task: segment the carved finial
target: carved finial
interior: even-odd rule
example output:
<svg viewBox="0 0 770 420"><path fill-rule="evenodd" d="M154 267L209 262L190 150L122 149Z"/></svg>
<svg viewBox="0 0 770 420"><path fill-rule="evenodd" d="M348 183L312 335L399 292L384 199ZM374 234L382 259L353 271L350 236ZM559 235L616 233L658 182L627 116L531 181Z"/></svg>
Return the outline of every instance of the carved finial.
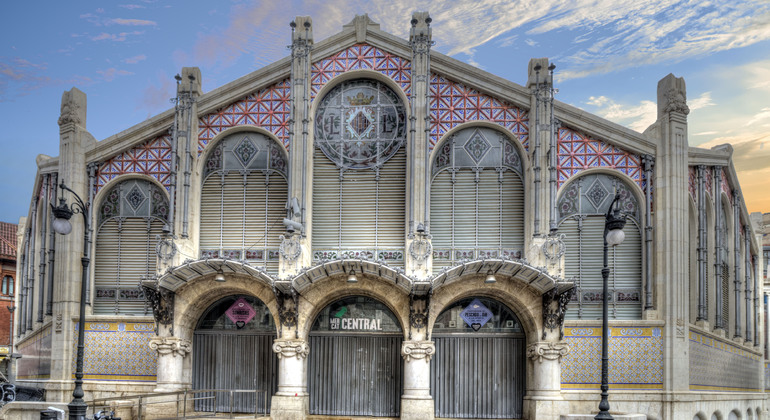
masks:
<svg viewBox="0 0 770 420"><path fill-rule="evenodd" d="M665 114L674 112L686 115L690 112L686 102L686 87L684 79L675 77L673 74L670 74L659 81L657 90L658 102L658 118Z"/></svg>
<svg viewBox="0 0 770 420"><path fill-rule="evenodd" d="M86 94L74 87L69 91L65 91L62 95L60 115L57 123L61 126L70 123L84 127L86 124Z"/></svg>

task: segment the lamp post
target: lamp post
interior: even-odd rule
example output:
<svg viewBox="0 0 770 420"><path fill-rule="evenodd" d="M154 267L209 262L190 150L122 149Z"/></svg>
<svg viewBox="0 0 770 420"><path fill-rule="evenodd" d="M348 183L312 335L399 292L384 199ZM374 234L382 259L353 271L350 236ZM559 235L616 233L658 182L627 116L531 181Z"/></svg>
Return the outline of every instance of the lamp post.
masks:
<svg viewBox="0 0 770 420"><path fill-rule="evenodd" d="M55 218L51 226L58 234L67 235L72 231L72 226L69 220L73 214L78 213L83 214L84 224L84 248L81 260L82 266L81 288L79 314L79 322L76 363L75 386L73 393L73 400L68 404L69 420L86 420L87 405L83 398L84 394L82 386L83 380L83 374L85 315L85 309L87 285L87 273L90 260L88 246L90 240L88 212L88 207L76 193L65 185L63 181L59 185L62 191L59 206L51 205L53 214ZM69 191L77 200L68 206L63 195L64 190Z"/></svg>
<svg viewBox="0 0 770 420"><path fill-rule="evenodd" d="M599 413L595 416L595 420L612 420L613 418L609 413L608 390L608 279L610 271L608 264L608 245L615 246L621 244L625 238L625 234L622 230L626 222L625 215L616 205L620 197L620 193L616 193L614 199L610 205L606 214L604 234L603 259L602 277L603 283L602 314L602 356L601 387L601 400L599 404Z"/></svg>

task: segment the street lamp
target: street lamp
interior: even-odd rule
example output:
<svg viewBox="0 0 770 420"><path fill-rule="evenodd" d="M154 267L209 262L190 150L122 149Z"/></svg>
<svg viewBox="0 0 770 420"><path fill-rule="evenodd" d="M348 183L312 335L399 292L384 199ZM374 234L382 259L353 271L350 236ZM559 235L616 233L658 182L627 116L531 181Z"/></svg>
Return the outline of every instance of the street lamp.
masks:
<svg viewBox="0 0 770 420"><path fill-rule="evenodd" d="M626 237L622 229L626 224L625 215L616 204L620 198L620 193L616 193L615 197L608 209L606 216L604 235L603 258L602 278L603 282L602 315L602 345L601 400L599 404L599 413L595 416L595 420L612 420L613 418L609 413L608 390L608 279L610 270L608 267L608 245L615 246L621 244Z"/></svg>
<svg viewBox="0 0 770 420"><path fill-rule="evenodd" d="M73 400L68 404L69 420L86 420L87 405L83 398L84 394L82 386L83 380L84 341L85 319L85 309L87 285L87 273L90 260L89 256L88 247L90 240L88 213L88 207L76 193L65 185L63 181L59 185L62 191L59 207L51 205L53 214L55 218L51 226L58 234L67 235L72 231L72 226L69 220L73 214L78 213L83 214L84 224L84 249L82 259L82 273L78 336L75 379L75 387L73 393ZM70 191L77 201L68 206L63 195L64 190Z"/></svg>

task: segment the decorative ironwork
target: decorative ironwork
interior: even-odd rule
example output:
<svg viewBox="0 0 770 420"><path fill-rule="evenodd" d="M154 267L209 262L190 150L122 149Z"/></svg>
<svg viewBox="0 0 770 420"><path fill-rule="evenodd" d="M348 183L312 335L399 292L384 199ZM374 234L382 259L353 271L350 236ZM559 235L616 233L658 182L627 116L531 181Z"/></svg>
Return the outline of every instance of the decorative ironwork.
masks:
<svg viewBox="0 0 770 420"><path fill-rule="evenodd" d="M175 293L159 286L157 288L152 286L142 285L145 298L152 308L154 318L159 324L168 325L173 324L174 314Z"/></svg>
<svg viewBox="0 0 770 420"><path fill-rule="evenodd" d="M380 82L368 80L358 80L339 84L323 98L316 114L315 137L317 145L326 156L340 168L363 169L378 167L388 160L402 147L406 139L406 111L398 96L389 88Z"/></svg>
<svg viewBox="0 0 770 420"><path fill-rule="evenodd" d="M156 246L156 253L162 261L167 262L175 256L177 252L177 247L174 242L173 238L161 238L160 235L157 235L158 243Z"/></svg>
<svg viewBox="0 0 770 420"><path fill-rule="evenodd" d="M96 192L103 187L111 180L118 176L131 173L148 175L156 179L168 190L171 186L172 181L171 172L171 148L172 140L169 135L161 135L131 149L113 157L105 162L100 166L96 175Z"/></svg>
<svg viewBox="0 0 770 420"><path fill-rule="evenodd" d="M292 288L290 293L283 292L274 286L273 291L275 296L278 309L279 320L281 329L281 335L284 326L292 328L297 326L299 313L298 302L299 297L295 290ZM298 330L295 330L295 338L298 338Z"/></svg>
<svg viewBox="0 0 770 420"><path fill-rule="evenodd" d="M559 330L559 339L563 339L563 333L564 316L566 312L568 303L570 302L575 292L574 287L559 294L556 286L551 291L547 292L542 295L543 303L543 320L542 339L545 340L546 336L546 328L553 332L554 328Z"/></svg>

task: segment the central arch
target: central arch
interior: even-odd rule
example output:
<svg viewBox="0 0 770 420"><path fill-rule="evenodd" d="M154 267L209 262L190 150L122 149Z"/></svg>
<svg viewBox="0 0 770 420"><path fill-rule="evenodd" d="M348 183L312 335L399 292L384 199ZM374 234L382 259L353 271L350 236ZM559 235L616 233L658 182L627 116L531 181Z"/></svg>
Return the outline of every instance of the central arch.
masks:
<svg viewBox="0 0 770 420"><path fill-rule="evenodd" d="M310 353L308 363L308 383L310 415L392 417L399 417L402 386L403 362L400 353L403 331L397 317L387 306L374 298L363 296L350 296L335 301L324 308L318 315L313 323L309 336Z"/></svg>

